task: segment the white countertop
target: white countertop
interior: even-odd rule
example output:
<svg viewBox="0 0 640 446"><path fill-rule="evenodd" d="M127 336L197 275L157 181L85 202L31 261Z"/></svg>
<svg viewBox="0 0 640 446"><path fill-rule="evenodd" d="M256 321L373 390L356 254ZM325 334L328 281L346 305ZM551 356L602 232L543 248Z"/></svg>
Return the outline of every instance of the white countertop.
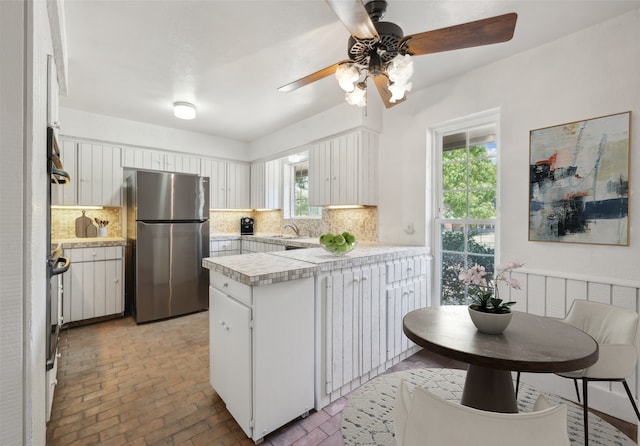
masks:
<svg viewBox="0 0 640 446"><path fill-rule="evenodd" d="M397 259L410 256L428 254L428 249L424 247L410 246L389 246L374 244L368 245L363 243L347 254L341 257L337 257L328 253L321 248L313 248L265 253L259 253L207 258L203 259L203 266L247 285L260 285L298 279L304 277L310 277L319 272Z"/></svg>
<svg viewBox="0 0 640 446"><path fill-rule="evenodd" d="M204 258L202 263L204 267L222 274L246 285L262 285L313 276L318 269L317 265L310 263L272 255L268 253L254 253L210 258Z"/></svg>
<svg viewBox="0 0 640 446"><path fill-rule="evenodd" d="M52 241L52 245L56 245L61 244L63 248L72 248L95 247L120 246L125 246L127 242L123 237L88 237L86 238L76 238L54 239Z"/></svg>

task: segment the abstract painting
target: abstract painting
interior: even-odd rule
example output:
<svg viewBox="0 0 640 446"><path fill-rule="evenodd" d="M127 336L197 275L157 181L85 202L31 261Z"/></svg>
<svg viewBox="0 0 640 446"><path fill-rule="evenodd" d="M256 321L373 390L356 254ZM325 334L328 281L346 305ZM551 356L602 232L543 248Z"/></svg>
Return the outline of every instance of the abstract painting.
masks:
<svg viewBox="0 0 640 446"><path fill-rule="evenodd" d="M530 133L529 241L538 241L599 244L629 246L629 205L628 200L629 186L630 131L631 111L529 131Z"/></svg>

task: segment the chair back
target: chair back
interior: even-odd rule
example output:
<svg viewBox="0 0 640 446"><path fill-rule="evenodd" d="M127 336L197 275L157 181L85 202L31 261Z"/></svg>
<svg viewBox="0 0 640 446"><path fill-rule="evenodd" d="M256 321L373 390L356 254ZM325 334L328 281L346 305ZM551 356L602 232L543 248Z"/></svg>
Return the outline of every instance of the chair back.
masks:
<svg viewBox="0 0 640 446"><path fill-rule="evenodd" d="M572 305L564 321L565 322L584 331L594 338L599 345L615 344L622 345L633 345L638 351L640 340L640 332L639 316L637 312L617 306L596 302L584 300L575 300Z"/></svg>
<svg viewBox="0 0 640 446"><path fill-rule="evenodd" d="M401 380L394 409L394 427L397 446L467 446L471 443L475 446L570 446L567 430L567 410L565 405L554 406L534 412L511 414L483 411L445 400L420 387L415 387L411 396L409 390L410 385Z"/></svg>

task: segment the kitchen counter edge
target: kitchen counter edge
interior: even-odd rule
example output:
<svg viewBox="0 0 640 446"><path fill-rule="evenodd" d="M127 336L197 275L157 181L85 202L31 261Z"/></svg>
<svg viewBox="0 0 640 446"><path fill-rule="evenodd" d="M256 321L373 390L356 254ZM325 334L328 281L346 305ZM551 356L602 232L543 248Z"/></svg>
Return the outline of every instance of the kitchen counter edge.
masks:
<svg viewBox="0 0 640 446"><path fill-rule="evenodd" d="M80 238L58 239L52 240L52 244L55 245L61 244L63 249L94 247L126 246L127 242L126 239L119 237L96 237L94 238Z"/></svg>
<svg viewBox="0 0 640 446"><path fill-rule="evenodd" d="M310 248L306 250L282 251L267 253L257 253L218 257L204 258L202 262L203 267L220 273L243 284L251 286L257 286L315 276L317 273L350 267L395 260L418 255L429 255L429 249L425 247L409 246L371 246L370 256L367 247L358 248L354 253L358 251L357 255L338 257L330 256L320 248ZM301 251L307 251L303 257Z"/></svg>

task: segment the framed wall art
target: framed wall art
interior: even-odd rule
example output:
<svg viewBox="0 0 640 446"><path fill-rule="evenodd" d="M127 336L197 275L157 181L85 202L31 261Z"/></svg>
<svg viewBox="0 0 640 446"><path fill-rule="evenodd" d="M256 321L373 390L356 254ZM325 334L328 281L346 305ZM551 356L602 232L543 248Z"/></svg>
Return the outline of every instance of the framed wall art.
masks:
<svg viewBox="0 0 640 446"><path fill-rule="evenodd" d="M629 189L630 133L631 111L529 131L530 133L529 241L536 241L617 245L629 246Z"/></svg>

